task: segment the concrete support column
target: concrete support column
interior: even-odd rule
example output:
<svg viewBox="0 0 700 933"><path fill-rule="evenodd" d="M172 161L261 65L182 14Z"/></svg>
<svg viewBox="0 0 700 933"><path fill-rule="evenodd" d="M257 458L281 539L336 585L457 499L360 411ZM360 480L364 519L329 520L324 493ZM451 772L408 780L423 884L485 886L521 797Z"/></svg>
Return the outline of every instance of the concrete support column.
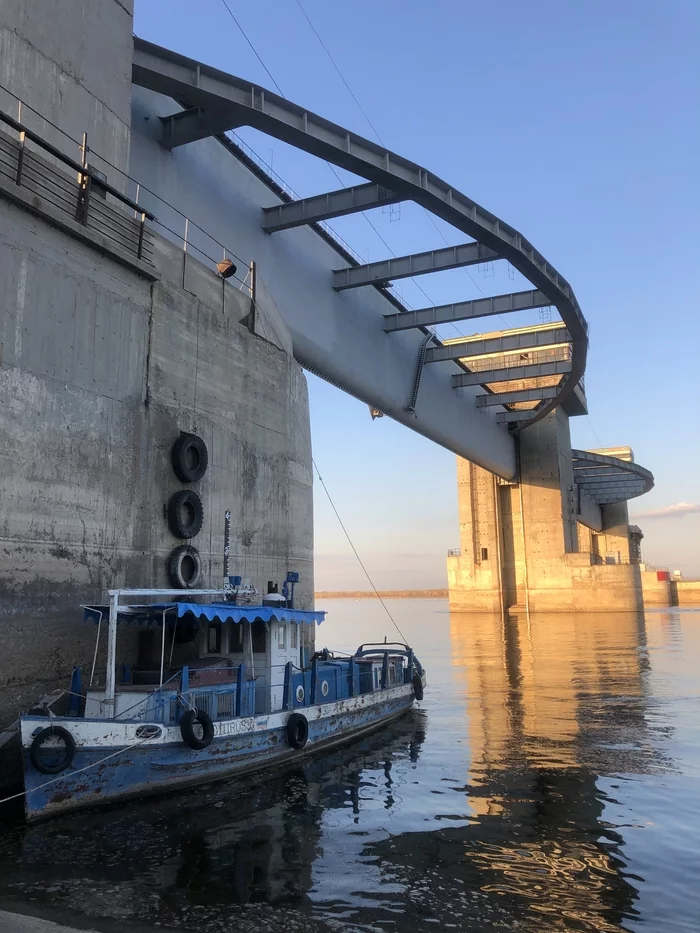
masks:
<svg viewBox="0 0 700 933"><path fill-rule="evenodd" d="M629 534L626 502L599 508L592 502L582 502L574 481L568 416L560 409L519 434L519 482L504 485L485 471L462 460L458 465L461 551L448 557L448 581L451 608L460 611L527 611L531 613L561 611L634 611L642 608L640 568L629 564Z"/></svg>

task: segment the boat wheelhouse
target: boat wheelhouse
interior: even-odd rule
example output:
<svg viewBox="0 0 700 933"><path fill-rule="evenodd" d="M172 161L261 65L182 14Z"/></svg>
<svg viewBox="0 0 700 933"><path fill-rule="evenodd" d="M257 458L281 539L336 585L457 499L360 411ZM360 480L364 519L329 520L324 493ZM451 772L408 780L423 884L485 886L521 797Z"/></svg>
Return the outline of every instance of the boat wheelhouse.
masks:
<svg viewBox="0 0 700 933"><path fill-rule="evenodd" d="M24 762L25 810L30 819L125 798L166 791L283 764L297 756L317 752L370 731L407 711L423 694L426 674L409 646L399 643L364 644L351 656L313 650L315 627L324 621L325 612L294 609L293 590L296 575L289 574L281 595L270 593L260 605L250 605L251 589L240 585L219 590L112 590L108 606L83 606L85 619L96 624L96 645L90 672L74 669L71 686L43 715L27 715L19 719ZM106 667L102 673L97 666L106 644Z"/></svg>

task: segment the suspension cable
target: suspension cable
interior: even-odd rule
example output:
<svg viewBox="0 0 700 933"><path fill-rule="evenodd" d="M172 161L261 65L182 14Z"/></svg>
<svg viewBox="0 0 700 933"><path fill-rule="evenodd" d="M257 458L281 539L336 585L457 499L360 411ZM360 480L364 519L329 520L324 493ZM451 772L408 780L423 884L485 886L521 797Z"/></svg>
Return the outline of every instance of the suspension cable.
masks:
<svg viewBox="0 0 700 933"><path fill-rule="evenodd" d="M404 643L408 643L406 638L397 623L375 585L352 540L340 516L316 463L312 457L312 462L325 493L343 531L362 569L374 592L392 623L401 637Z"/></svg>

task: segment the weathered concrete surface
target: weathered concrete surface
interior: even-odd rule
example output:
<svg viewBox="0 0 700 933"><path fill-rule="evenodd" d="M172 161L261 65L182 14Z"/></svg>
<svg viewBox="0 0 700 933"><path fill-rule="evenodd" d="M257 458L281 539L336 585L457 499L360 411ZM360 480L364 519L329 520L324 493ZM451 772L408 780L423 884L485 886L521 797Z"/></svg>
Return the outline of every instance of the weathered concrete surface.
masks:
<svg viewBox="0 0 700 933"><path fill-rule="evenodd" d="M629 564L628 520L626 503L599 509L600 533L595 535L581 523L584 516L577 511L567 414L558 410L520 434L520 484L501 485L487 472L465 461L458 461L461 555L448 556L448 580L451 608L457 611L497 612L510 607L529 608L530 612L640 611L643 604L639 567ZM617 560L615 564L603 562L608 558Z"/></svg>
<svg viewBox="0 0 700 933"><path fill-rule="evenodd" d="M133 21L133 0L64 0L59 4L47 4L46 0L4 0L0 5L0 82L10 93L0 90L0 107L17 119L17 96L29 106L22 109L22 122L64 151L71 148L65 133L78 142L86 132L89 147L105 159L91 156L91 163L109 175L109 180L118 188L119 177L104 159L123 171L128 171L130 114L130 88ZM78 160L79 155L76 147L67 153ZM46 119L42 119L28 108L33 108Z"/></svg>
<svg viewBox="0 0 700 933"><path fill-rule="evenodd" d="M657 607L669 607L673 604L671 588L672 584L670 580L660 580L658 579L656 570L646 570L641 572L643 595L645 607L652 608Z"/></svg>
<svg viewBox="0 0 700 933"><path fill-rule="evenodd" d="M182 487L171 468L170 451L181 430L200 433L209 447L210 466L197 488L206 512L202 529L194 542L203 557L205 582L218 584L222 577L224 511L232 510L231 568L261 586L295 568L301 572L300 604L309 605L313 595L311 453L306 379L294 359L274 343L251 334L240 322L250 311L250 299L189 257L182 289L182 252L166 241L158 242L156 259L164 280L151 282L0 199L0 431L4 439L0 461L0 726L56 685L66 686L72 665L90 660L95 630L80 620L79 604L100 600L108 586L166 586L165 558L179 542L170 534L162 510L170 495Z"/></svg>
<svg viewBox="0 0 700 933"><path fill-rule="evenodd" d="M675 582L677 594L677 604L681 607L700 607L700 581L694 581L680 580Z"/></svg>

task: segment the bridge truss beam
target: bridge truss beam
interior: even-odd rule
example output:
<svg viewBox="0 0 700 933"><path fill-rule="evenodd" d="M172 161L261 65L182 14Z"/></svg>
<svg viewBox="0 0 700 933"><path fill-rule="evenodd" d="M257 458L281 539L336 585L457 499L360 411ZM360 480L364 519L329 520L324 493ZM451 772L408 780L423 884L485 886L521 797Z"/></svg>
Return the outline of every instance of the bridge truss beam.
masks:
<svg viewBox="0 0 700 933"><path fill-rule="evenodd" d="M494 260L499 258L495 252L479 243L472 242L465 244L379 261L364 265L338 270L333 273L333 286L336 290L388 283L392 280L462 267Z"/></svg>
<svg viewBox="0 0 700 933"><path fill-rule="evenodd" d="M571 373L572 368L571 359L533 364L456 374L452 376L453 386L457 388L513 381L520 381L544 376L563 375Z"/></svg>
<svg viewBox="0 0 700 933"><path fill-rule="evenodd" d="M455 343L450 343L427 349L425 363L481 357L491 354L501 354L571 343L571 339L566 328L562 326L561 328L525 333L508 334L478 339L468 339Z"/></svg>
<svg viewBox="0 0 700 933"><path fill-rule="evenodd" d="M532 290L493 297L478 299L386 315L384 319L384 329L387 333L419 327L423 327L537 308L551 306L551 300L540 290Z"/></svg>
<svg viewBox="0 0 700 933"><path fill-rule="evenodd" d="M381 185L371 183L343 189L263 209L263 228L268 234L298 226L310 224L337 217L396 203L403 198L398 193Z"/></svg>

